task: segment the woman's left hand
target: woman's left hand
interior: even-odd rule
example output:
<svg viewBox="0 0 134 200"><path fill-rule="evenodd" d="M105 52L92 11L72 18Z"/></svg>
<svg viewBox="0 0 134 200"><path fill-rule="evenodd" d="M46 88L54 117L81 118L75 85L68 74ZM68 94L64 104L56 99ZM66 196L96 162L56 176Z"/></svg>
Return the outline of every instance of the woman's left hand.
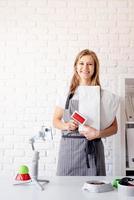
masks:
<svg viewBox="0 0 134 200"><path fill-rule="evenodd" d="M84 135L88 140L91 140L99 138L100 133L99 132L98 130L89 126L85 125L84 124L83 129L84 130L80 131L80 134Z"/></svg>

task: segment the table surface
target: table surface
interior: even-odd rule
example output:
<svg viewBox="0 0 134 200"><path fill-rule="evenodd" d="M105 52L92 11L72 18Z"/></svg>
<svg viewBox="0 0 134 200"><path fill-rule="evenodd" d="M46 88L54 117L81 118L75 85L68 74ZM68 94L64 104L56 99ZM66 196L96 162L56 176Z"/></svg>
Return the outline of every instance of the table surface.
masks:
<svg viewBox="0 0 134 200"><path fill-rule="evenodd" d="M101 193L91 193L82 189L82 187L86 181L93 180L106 180L111 182L111 181L115 179L115 177L86 177L81 176L77 177L69 177L65 176L67 177L55 177L49 178L50 182L46 184L43 191L40 191L33 183L21 185L13 185L13 178L4 177L0 177L0 199L7 200L25 200L23 199L30 200L45 200L43 199L50 200L85 200L89 199L96 200L121 200L119 199L126 200L130 200L134 199L134 197L129 197L122 195L118 193L117 189L114 189L113 191Z"/></svg>

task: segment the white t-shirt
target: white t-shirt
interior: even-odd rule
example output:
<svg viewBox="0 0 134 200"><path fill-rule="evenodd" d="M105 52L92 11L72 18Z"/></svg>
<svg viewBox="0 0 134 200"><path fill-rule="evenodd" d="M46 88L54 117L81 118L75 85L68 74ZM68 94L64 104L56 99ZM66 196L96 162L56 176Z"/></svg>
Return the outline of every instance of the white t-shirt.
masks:
<svg viewBox="0 0 134 200"><path fill-rule="evenodd" d="M63 109L65 109L65 106L68 95L68 91L64 91L64 93L62 90L61 92L57 98L56 101L56 106L61 107ZM78 100L78 91L76 90L74 95L73 95L72 99L74 99Z"/></svg>
<svg viewBox="0 0 134 200"><path fill-rule="evenodd" d="M101 130L102 130L110 126L113 122L116 116L117 110L119 106L119 100L120 102L119 96L116 95L106 90L103 90L102 88L101 92L100 107L100 126Z"/></svg>

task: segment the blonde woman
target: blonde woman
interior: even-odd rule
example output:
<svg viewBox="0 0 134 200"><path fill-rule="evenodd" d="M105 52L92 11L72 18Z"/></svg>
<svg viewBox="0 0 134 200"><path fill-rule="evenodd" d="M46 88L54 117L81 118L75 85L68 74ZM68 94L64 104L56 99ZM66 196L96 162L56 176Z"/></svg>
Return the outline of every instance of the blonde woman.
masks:
<svg viewBox="0 0 134 200"><path fill-rule="evenodd" d="M84 131L79 134L78 128L78 124L74 121L72 121L71 116L74 111L78 109L78 96L77 89L79 85L100 86L99 75L99 62L96 54L92 51L85 49L78 54L75 60L74 65L74 73L71 82L69 90L68 96L65 102L60 100L56 107L53 118L53 123L55 127L61 130L62 134L60 145L59 156L57 170L57 175L62 176L102 176L106 175L105 166L104 149L103 144L101 140L102 137L106 137L115 134L117 131L117 124L116 117L112 124L107 129L99 131L89 126L85 126Z"/></svg>

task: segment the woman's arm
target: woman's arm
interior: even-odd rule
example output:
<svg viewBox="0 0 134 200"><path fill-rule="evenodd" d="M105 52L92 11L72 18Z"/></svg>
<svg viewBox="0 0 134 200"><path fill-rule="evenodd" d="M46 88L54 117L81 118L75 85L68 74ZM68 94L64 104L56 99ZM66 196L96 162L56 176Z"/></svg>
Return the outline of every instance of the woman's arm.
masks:
<svg viewBox="0 0 134 200"><path fill-rule="evenodd" d="M107 128L103 130L101 130L99 131L94 128L93 128L89 126L84 126L83 132L82 130L80 133L85 136L88 140L92 140L94 139L107 137L112 135L116 134L118 129L116 117L114 121L108 128Z"/></svg>
<svg viewBox="0 0 134 200"><path fill-rule="evenodd" d="M65 110L59 107L56 107L54 112L53 119L53 124L55 127L56 128L62 130L69 130L67 131L71 130L69 131L74 130L77 128L78 128L78 127L77 123L72 120L71 120L68 122L63 122L62 119L64 111Z"/></svg>
<svg viewBox="0 0 134 200"><path fill-rule="evenodd" d="M98 137L101 138L107 137L113 135L117 133L118 129L117 121L116 116L112 124L110 124L112 125L107 128L103 130L99 131L99 133Z"/></svg>

